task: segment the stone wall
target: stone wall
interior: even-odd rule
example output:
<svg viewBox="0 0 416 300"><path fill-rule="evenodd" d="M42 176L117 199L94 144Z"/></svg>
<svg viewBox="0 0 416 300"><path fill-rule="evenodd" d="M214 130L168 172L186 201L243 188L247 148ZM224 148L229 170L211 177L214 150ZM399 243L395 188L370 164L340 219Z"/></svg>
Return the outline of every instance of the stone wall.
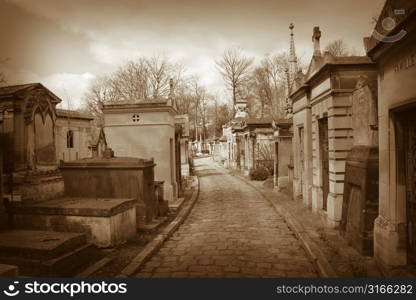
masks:
<svg viewBox="0 0 416 300"><path fill-rule="evenodd" d="M303 93L293 105L293 137L292 146L294 155L293 156L293 160L294 164L293 169L293 195L295 199L302 198L304 204L308 206L312 206L312 145L311 112L307 93Z"/></svg>
<svg viewBox="0 0 416 300"><path fill-rule="evenodd" d="M55 134L56 138L56 147L57 159L67 161L80 159L85 158L92 157L92 152L90 148L91 144L91 129L92 123L90 119L82 119L58 117L56 124ZM73 132L73 147L68 149L67 140L67 134L69 130Z"/></svg>
<svg viewBox="0 0 416 300"><path fill-rule="evenodd" d="M416 96L415 82L416 74L416 66L414 62L416 50L416 36L413 28L413 32L409 32L405 39L401 40L378 61L380 68L384 72L379 74L378 105L379 147L379 215L375 222L374 235L374 254L377 260L386 266L403 265L408 264L408 223L406 207L406 180L403 176L406 174L405 165L401 159L405 151L403 140L404 132L402 122L406 113L416 114ZM414 17L412 20L414 29Z"/></svg>

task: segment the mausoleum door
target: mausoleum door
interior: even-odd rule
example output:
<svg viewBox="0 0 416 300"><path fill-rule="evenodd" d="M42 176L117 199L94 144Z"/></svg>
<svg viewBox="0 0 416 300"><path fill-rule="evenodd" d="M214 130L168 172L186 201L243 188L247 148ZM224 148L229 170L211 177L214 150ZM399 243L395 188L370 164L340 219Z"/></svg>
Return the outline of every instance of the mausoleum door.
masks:
<svg viewBox="0 0 416 300"><path fill-rule="evenodd" d="M322 184L323 206L323 210L327 210L327 199L329 192L329 156L328 151L329 153L328 130L328 118L323 118L319 120L319 139L321 163L321 168L322 172L321 176L322 180Z"/></svg>
<svg viewBox="0 0 416 300"><path fill-rule="evenodd" d="M53 130L54 126L53 121L49 113L48 112L43 119L40 113L36 113L34 117L35 143L35 151L36 161L37 165L50 165L56 163L56 158L54 138L54 134Z"/></svg>
<svg viewBox="0 0 416 300"><path fill-rule="evenodd" d="M416 108L406 117L404 129L406 159L405 157L406 178L406 206L407 216L408 238L408 255L409 259L412 263L416 263Z"/></svg>

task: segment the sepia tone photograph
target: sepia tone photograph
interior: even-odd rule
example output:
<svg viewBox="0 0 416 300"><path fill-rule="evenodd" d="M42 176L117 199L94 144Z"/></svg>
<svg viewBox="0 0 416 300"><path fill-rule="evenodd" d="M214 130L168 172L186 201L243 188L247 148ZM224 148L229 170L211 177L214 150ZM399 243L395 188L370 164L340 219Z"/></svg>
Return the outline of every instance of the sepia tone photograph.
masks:
<svg viewBox="0 0 416 300"><path fill-rule="evenodd" d="M0 277L17 278L416 278L416 0L304 0L208 1L174 0L0 0ZM12 284L3 293L14 296L17 288Z"/></svg>

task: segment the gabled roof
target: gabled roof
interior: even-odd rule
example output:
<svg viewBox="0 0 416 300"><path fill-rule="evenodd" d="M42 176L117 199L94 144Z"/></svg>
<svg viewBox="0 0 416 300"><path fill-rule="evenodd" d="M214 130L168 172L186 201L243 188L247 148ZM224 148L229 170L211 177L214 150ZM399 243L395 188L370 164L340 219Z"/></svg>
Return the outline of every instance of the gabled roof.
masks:
<svg viewBox="0 0 416 300"><path fill-rule="evenodd" d="M0 98L6 98L14 96L18 94L25 93L29 92L38 88L42 88L43 89L50 95L53 100L54 98L54 103L60 103L62 100L52 92L43 85L40 83L32 83L28 84L14 85L10 86L0 87Z"/></svg>
<svg viewBox="0 0 416 300"><path fill-rule="evenodd" d="M303 84L293 91L291 92L290 96L291 98L295 94L301 89L310 84L311 80L319 74L328 67L333 66L343 66L366 65L371 65L376 63L368 56L334 56L328 52L325 52L323 56L313 56L310 63L306 76L305 76Z"/></svg>
<svg viewBox="0 0 416 300"><path fill-rule="evenodd" d="M27 89L31 87L35 87L38 85L35 83L31 83L29 84L25 84L8 86L0 87L0 94L1 96L6 95L10 95L18 93L20 91Z"/></svg>
<svg viewBox="0 0 416 300"><path fill-rule="evenodd" d="M102 127L98 127L100 128L92 128L91 133L91 139L90 144L93 146L98 146L101 140L106 146L107 144L105 133Z"/></svg>

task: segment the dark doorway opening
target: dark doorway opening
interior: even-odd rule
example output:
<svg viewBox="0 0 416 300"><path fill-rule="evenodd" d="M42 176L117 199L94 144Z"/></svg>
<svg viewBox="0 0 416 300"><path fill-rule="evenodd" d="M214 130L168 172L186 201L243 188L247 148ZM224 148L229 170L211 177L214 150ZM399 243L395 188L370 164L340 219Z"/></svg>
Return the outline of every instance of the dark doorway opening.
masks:
<svg viewBox="0 0 416 300"><path fill-rule="evenodd" d="M318 121L319 127L319 136L320 156L321 172L322 170L321 177L322 183L323 205L323 210L327 210L327 200L329 192L329 153L328 130L328 118L324 117Z"/></svg>

